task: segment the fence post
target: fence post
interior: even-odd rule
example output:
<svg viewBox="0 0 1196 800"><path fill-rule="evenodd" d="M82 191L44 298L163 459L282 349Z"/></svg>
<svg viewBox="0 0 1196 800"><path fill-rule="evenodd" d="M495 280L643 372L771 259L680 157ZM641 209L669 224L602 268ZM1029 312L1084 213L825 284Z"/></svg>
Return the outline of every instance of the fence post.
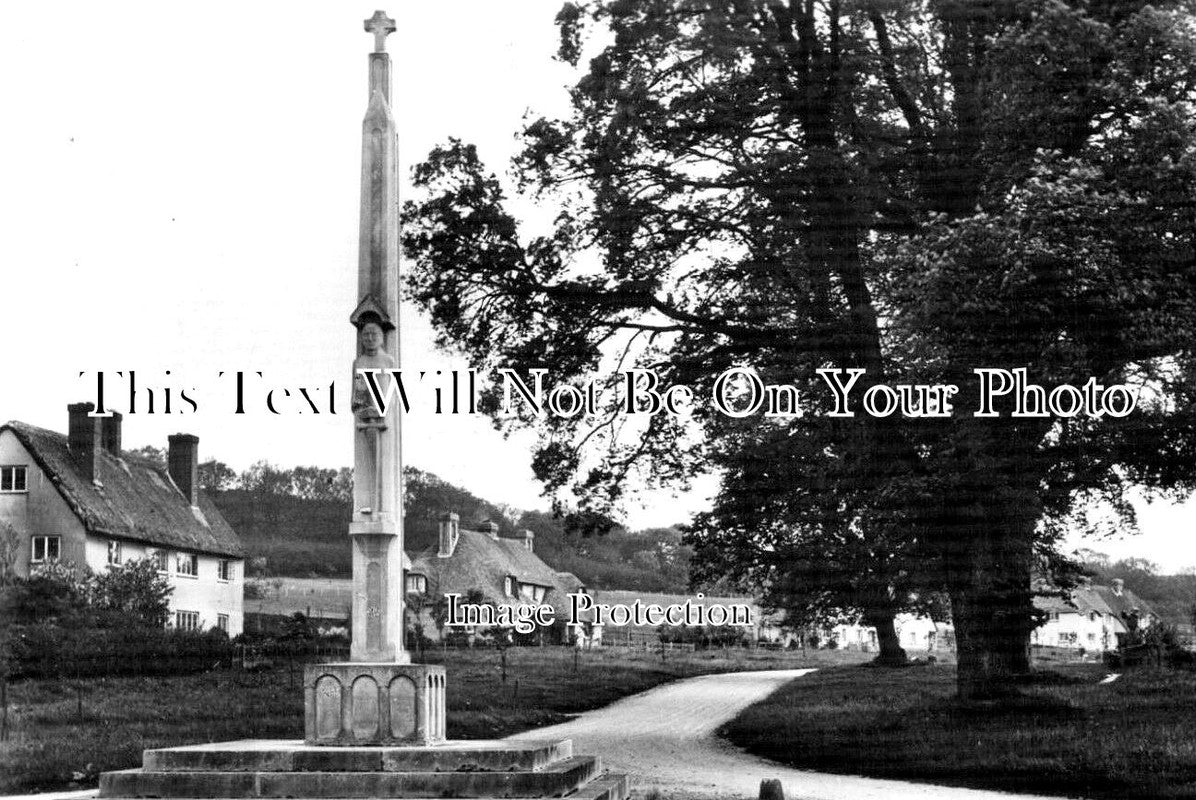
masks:
<svg viewBox="0 0 1196 800"><path fill-rule="evenodd" d="M759 793L759 800L784 800L783 788L779 779L763 779L760 784Z"/></svg>

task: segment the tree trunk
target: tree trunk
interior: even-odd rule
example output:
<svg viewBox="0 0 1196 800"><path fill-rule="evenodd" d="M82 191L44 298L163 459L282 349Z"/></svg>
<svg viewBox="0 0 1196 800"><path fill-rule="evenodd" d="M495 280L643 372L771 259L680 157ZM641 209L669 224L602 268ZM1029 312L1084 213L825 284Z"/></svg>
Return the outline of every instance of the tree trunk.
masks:
<svg viewBox="0 0 1196 800"><path fill-rule="evenodd" d="M971 580L951 587L951 600L957 651L957 690L961 700L997 699L1016 695L1024 677L1030 672L1030 635L1034 625L1031 580L1032 541L1030 536L1004 529L991 532L959 555L970 560Z"/></svg>
<svg viewBox="0 0 1196 800"><path fill-rule="evenodd" d="M957 689L959 698L965 700L999 699L1016 695L1022 679L1029 671L1029 635L1024 626L1007 614L994 610L994 605L1005 600L992 594L956 592L952 597L957 653Z"/></svg>
<svg viewBox="0 0 1196 800"><path fill-rule="evenodd" d="M895 614L889 610L871 612L865 616L865 623L876 629L879 647L879 653L874 662L880 665L891 666L900 666L908 663L908 657L901 645L895 626Z"/></svg>

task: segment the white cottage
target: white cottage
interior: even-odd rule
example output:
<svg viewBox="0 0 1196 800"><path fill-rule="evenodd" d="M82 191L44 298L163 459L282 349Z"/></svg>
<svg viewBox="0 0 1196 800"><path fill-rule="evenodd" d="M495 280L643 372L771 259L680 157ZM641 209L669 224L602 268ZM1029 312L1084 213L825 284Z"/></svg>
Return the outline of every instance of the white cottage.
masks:
<svg viewBox="0 0 1196 800"><path fill-rule="evenodd" d="M1116 579L1108 586L1083 585L1071 591L1069 597L1041 596L1035 598L1035 606L1045 614L1042 624L1032 633L1031 640L1034 645L1099 652L1115 649L1128 633L1129 619L1135 619L1140 629L1145 630L1158 622L1158 616L1146 602L1124 587L1124 581Z"/></svg>
<svg viewBox="0 0 1196 800"><path fill-rule="evenodd" d="M61 559L99 571L134 559L154 557L172 585L170 625L185 629L223 629L232 637L243 629L244 551L241 542L211 501L198 490L198 438L187 433L170 436L167 468L121 451L122 417L117 413L110 417L88 416L95 407L87 403L68 406L68 435L13 421L0 426L0 518L18 534L13 571L24 577L37 565Z"/></svg>

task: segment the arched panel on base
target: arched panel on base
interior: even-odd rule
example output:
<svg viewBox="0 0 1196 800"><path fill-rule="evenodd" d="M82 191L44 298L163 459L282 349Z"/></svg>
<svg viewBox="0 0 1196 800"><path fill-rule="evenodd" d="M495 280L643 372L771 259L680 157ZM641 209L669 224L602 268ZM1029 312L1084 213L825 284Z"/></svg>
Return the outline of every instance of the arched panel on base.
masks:
<svg viewBox="0 0 1196 800"><path fill-rule="evenodd" d="M318 679L315 685L315 727L317 739L321 741L334 741L341 732L342 708L342 685L338 679L330 675L325 675Z"/></svg>
<svg viewBox="0 0 1196 800"><path fill-rule="evenodd" d="M355 739L365 741L374 740L378 736L379 720L379 710L378 683L370 676L360 676L353 682L352 691L352 732Z"/></svg>
<svg viewBox="0 0 1196 800"><path fill-rule="evenodd" d="M391 681L389 687L390 733L395 739L406 739L411 737L416 730L417 702L416 686L413 680L406 676L398 676Z"/></svg>

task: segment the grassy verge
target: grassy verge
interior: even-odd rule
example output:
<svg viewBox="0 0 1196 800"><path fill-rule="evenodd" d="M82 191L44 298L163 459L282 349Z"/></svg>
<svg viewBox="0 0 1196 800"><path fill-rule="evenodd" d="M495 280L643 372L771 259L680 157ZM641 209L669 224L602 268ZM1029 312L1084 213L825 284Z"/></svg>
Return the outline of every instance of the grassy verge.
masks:
<svg viewBox="0 0 1196 800"><path fill-rule="evenodd" d="M293 670L286 664L262 671L222 670L187 676L156 678L113 678L76 681L32 680L9 685L10 740L0 743L0 793L93 787L100 771L138 766L144 748L250 738L302 738L301 665ZM508 650L505 682L499 653L492 650L428 651L424 661L447 664L448 734L453 738L493 738L565 720L571 715L680 677L723 671L793 668L859 661L861 654L816 652L805 655L736 650L693 653L631 653L613 648L576 654L564 648L518 648Z"/></svg>
<svg viewBox="0 0 1196 800"><path fill-rule="evenodd" d="M968 787L1102 798L1196 798L1196 741L1192 728L1196 713L1196 673L1146 670L1129 672L1112 684L1098 685L1105 671L1098 665L1056 666L1053 680L1028 689L1026 699L1012 708L966 706L954 701L954 669L934 666L892 670L861 666L821 671L787 685L767 699L750 707L724 728L723 735L753 753L800 768Z"/></svg>

